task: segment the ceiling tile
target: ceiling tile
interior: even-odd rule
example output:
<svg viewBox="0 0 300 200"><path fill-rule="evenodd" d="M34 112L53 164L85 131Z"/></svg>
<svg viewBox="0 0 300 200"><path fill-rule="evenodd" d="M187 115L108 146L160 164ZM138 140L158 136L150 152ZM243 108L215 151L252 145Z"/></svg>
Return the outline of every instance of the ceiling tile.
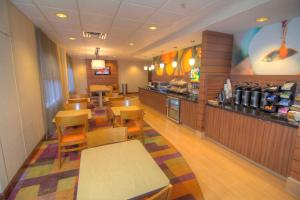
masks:
<svg viewBox="0 0 300 200"><path fill-rule="evenodd" d="M151 7L138 5L137 4L123 3L120 8L118 13L118 17L121 18L125 18L133 20L144 21L152 15L155 11L155 9Z"/></svg>
<svg viewBox="0 0 300 200"><path fill-rule="evenodd" d="M15 3L13 4L18 3L33 3L33 0L11 0L11 2Z"/></svg>
<svg viewBox="0 0 300 200"><path fill-rule="evenodd" d="M74 11L63 9L52 8L43 6L40 7L40 8L43 13L47 18L48 20L58 24L65 24L69 23L78 24L78 25L80 24L79 17L78 13ZM56 13L60 13L60 12L64 13L68 15L68 18L64 19L60 18L56 16Z"/></svg>
<svg viewBox="0 0 300 200"><path fill-rule="evenodd" d="M159 10L161 11L156 12L155 15L151 16L148 21L148 24L151 25L151 24L153 25L170 26L177 21L182 19L186 17L185 16L180 14L176 14L172 12L165 11Z"/></svg>
<svg viewBox="0 0 300 200"><path fill-rule="evenodd" d="M32 0L39 6L43 6L55 8L60 9L65 9L70 10L77 11L77 7L76 2L75 0Z"/></svg>
<svg viewBox="0 0 300 200"><path fill-rule="evenodd" d="M82 13L92 13L110 17L114 17L119 7L120 3L120 1L114 0L78 0L80 11Z"/></svg>
<svg viewBox="0 0 300 200"><path fill-rule="evenodd" d="M199 12L199 9L204 8L211 3L212 3L216 0L171 0L167 2L163 7L164 10L171 11L175 13L189 15L196 14L192 11L196 11Z"/></svg>
<svg viewBox="0 0 300 200"><path fill-rule="evenodd" d="M112 28L125 29L135 30L143 24L142 22L128 19L122 18L116 18L113 23Z"/></svg>
<svg viewBox="0 0 300 200"><path fill-rule="evenodd" d="M81 13L81 19L82 25L85 30L88 28L95 28L99 29L104 32L107 32L111 26L113 21L113 18L109 17L92 14Z"/></svg>
<svg viewBox="0 0 300 200"><path fill-rule="evenodd" d="M34 4L24 3L14 3L17 8L25 15L30 19L33 21L35 19L45 20L45 18L40 11Z"/></svg>
<svg viewBox="0 0 300 200"><path fill-rule="evenodd" d="M157 8L161 7L166 1L167 3L167 0L124 0L123 2L127 3L127 2L131 3L135 3L136 4L148 6L152 7Z"/></svg>

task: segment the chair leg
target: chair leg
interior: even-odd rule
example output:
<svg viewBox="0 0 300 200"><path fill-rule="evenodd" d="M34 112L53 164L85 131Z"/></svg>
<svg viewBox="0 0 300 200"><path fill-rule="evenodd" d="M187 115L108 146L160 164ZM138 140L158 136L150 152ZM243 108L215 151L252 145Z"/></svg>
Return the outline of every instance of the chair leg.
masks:
<svg viewBox="0 0 300 200"><path fill-rule="evenodd" d="M61 148L59 145L58 150L58 158L59 164L59 168L61 168Z"/></svg>

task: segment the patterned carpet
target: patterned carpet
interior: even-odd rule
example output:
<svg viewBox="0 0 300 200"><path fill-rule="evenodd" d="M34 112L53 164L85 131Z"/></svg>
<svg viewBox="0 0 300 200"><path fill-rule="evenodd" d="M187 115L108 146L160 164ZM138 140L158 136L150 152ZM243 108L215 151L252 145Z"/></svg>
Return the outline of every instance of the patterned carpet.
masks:
<svg viewBox="0 0 300 200"><path fill-rule="evenodd" d="M57 142L54 140L50 141L44 141L27 168L8 199L31 200L47 200L62 199L60 200L76 199L76 193L80 162L80 153L71 153L65 156L65 160L61 169L58 168L57 151ZM172 199L183 200L203 199L201 191L194 174L189 167L180 153L171 145L157 132L149 126L145 126L145 146L147 150L151 155L170 180L173 186Z"/></svg>

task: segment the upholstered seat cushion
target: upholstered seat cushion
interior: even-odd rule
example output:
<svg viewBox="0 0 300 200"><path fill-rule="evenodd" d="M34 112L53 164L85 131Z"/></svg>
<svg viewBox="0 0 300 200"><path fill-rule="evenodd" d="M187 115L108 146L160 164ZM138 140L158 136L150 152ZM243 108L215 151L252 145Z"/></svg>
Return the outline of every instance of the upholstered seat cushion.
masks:
<svg viewBox="0 0 300 200"><path fill-rule="evenodd" d="M83 141L86 139L86 135L83 133L76 133L74 134L67 134L62 136L61 143L65 144L74 143L78 142Z"/></svg>

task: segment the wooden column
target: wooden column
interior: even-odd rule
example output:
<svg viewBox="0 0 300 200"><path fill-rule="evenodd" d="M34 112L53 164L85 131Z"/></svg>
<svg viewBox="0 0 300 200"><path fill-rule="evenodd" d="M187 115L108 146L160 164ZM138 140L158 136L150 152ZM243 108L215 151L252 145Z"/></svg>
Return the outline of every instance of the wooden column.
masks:
<svg viewBox="0 0 300 200"><path fill-rule="evenodd" d="M225 80L230 77L231 65L232 56L233 40L233 35L221 33L210 31L204 31L202 35L202 50L201 65L200 88L200 92L198 108L197 125L197 130L202 131L204 130L205 110L205 106L208 99L214 99L223 87Z"/></svg>

